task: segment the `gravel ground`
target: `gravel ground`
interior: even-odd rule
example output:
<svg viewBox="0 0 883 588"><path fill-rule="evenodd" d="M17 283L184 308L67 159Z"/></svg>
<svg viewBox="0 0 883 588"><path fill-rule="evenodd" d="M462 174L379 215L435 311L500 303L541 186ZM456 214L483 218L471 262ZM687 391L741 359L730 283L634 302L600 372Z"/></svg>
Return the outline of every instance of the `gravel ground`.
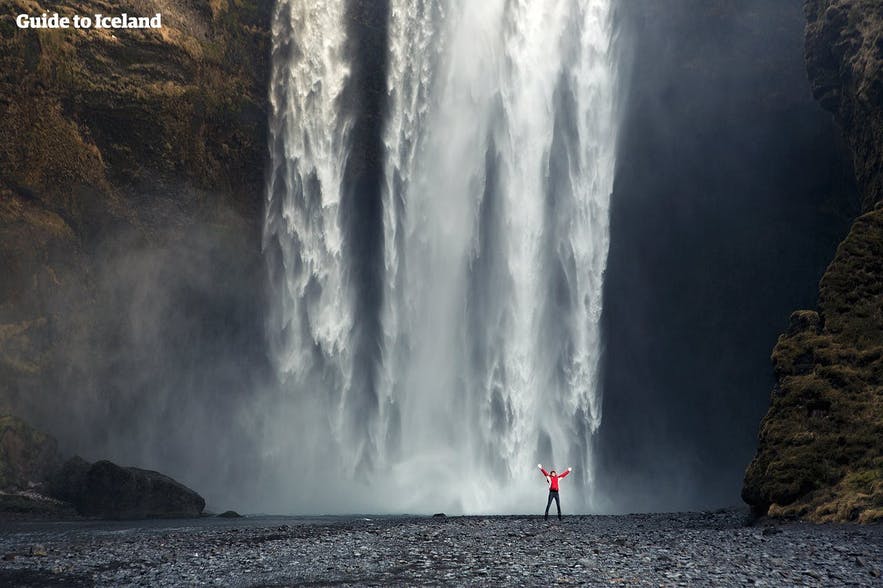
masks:
<svg viewBox="0 0 883 588"><path fill-rule="evenodd" d="M465 585L580 584L647 586L772 586L795 585L820 586L883 586L883 526L847 526L795 524L747 526L744 512L725 512L608 516L573 516L545 523L541 517L355 518L289 518L201 519L196 521L27 523L6 523L0 531L0 586L199 585L232 586L442 584Z"/></svg>

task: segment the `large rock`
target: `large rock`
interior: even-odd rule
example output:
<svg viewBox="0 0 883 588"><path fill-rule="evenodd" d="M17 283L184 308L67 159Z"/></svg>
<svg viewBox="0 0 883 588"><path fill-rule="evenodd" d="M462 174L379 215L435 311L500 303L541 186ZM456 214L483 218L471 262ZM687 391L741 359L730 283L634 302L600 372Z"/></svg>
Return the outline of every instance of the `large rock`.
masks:
<svg viewBox="0 0 883 588"><path fill-rule="evenodd" d="M200 516L205 506L205 500L197 493L169 477L154 471L130 467L122 467L108 461L98 461L84 471L80 470L73 479L77 493L68 496L81 515L117 519L191 517Z"/></svg>
<svg viewBox="0 0 883 588"><path fill-rule="evenodd" d="M158 472L131 467L122 467L109 461L101 461L91 464L76 455L62 464L56 440L48 434L38 431L19 418L0 415L0 491L9 493L0 506L0 511L30 512L34 510L36 502L44 501L48 504L59 500L72 505L80 515L104 518L151 518L192 517L201 515L205 505L204 499L197 493L171 478ZM49 514L66 515L60 505L52 504Z"/></svg>
<svg viewBox="0 0 883 588"><path fill-rule="evenodd" d="M867 522L883 519L883 206L883 11L883 5L877 0L807 0L805 7L807 17L806 42L807 68L816 98L835 115L851 148L863 209L821 280L818 311L799 311L792 316L791 328L779 338L772 357L778 380L769 411L762 421L757 455L746 471L742 495L758 514L804 517L815 521L852 520Z"/></svg>
<svg viewBox="0 0 883 588"><path fill-rule="evenodd" d="M47 486L47 493L54 498L73 504L77 503L86 492L87 475L92 465L77 455L65 461L59 469L55 471L49 479Z"/></svg>

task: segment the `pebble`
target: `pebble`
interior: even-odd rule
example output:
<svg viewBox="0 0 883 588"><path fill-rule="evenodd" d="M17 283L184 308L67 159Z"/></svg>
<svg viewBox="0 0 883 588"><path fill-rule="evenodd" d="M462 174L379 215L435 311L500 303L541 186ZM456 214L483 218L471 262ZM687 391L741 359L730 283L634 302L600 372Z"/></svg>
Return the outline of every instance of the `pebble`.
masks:
<svg viewBox="0 0 883 588"><path fill-rule="evenodd" d="M762 528L748 526L743 511L724 511L712 513L656 514L617 516L571 516L560 522L525 516L463 517L386 517L366 521L359 519L242 518L187 521L67 524L25 523L0 530L0 585L67 585L72 586L189 585L241 586L306 584L409 585L438 584L472 585L553 584L656 586L663 585L747 585L880 586L879 571L883 564L883 526L781 524ZM39 557L19 557L15 554L43 554Z"/></svg>
<svg viewBox="0 0 883 588"><path fill-rule="evenodd" d="M40 544L35 544L30 547L29 551L29 555L37 557L43 557L47 556L47 551L45 547Z"/></svg>

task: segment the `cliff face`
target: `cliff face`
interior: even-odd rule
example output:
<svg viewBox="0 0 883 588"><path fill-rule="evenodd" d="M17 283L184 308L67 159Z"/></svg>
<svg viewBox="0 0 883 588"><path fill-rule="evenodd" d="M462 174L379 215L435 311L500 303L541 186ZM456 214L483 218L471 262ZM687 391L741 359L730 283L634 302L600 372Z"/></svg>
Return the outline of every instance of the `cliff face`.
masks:
<svg viewBox="0 0 883 588"><path fill-rule="evenodd" d="M737 501L746 466L757 448L757 425L769 406L769 349L793 309L815 305L819 280L855 216L857 197L850 163L835 123L812 97L804 65L804 14L799 1L632 0L617 3L626 63L615 189L611 201L610 249L605 279L603 322L605 348L602 358L603 417L596 446L598 494L611 497L612 508L626 511L713 508Z"/></svg>
<svg viewBox="0 0 883 588"><path fill-rule="evenodd" d="M807 18L806 39L806 64L814 96L824 107L835 115L854 154L855 173L862 193L863 208L868 211L883 199L883 5L873 0L807 0L805 8Z"/></svg>
<svg viewBox="0 0 883 588"><path fill-rule="evenodd" d="M0 413L12 412L27 418L83 451L113 446L112 456L144 462L159 459L125 453L137 450L139 430L131 428L134 411L142 397L152 394L159 413L143 417L176 420L160 396L178 384L167 376L178 364L193 366L205 352L219 354L259 330L258 300L224 285L234 277L255 284L260 274L260 220L266 140L266 87L269 71L269 25L272 0L168 2L157 0L35 2L31 0L1 0L0 5L0 299ZM18 30L13 15L44 13L162 15L162 30ZM115 432L126 433L133 444L128 448L115 442Z"/></svg>
<svg viewBox="0 0 883 588"><path fill-rule="evenodd" d="M836 520L870 521L883 519L883 208L880 204L883 199L883 6L875 0L809 0L806 4L806 60L815 98L836 117L852 150L863 209L821 280L817 311L798 311L792 315L790 329L780 337L772 355L778 382L772 396L770 408L762 422L758 452L746 473L742 497L760 514L803 516L815 521Z"/></svg>

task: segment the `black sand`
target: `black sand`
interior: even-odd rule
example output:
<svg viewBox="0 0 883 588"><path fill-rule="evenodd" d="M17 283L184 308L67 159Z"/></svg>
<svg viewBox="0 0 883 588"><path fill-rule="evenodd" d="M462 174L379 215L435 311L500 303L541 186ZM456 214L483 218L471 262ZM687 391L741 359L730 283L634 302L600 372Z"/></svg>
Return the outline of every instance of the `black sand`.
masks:
<svg viewBox="0 0 883 588"><path fill-rule="evenodd" d="M5 524L0 533L0 585L25 586L64 585L209 585L224 586L446 584L514 585L574 584L649 586L706 585L727 586L838 585L883 586L883 526L747 524L744 512L728 512L615 516L570 516L559 522L538 517L360 518L278 518L204 519L194 521L29 523Z"/></svg>

